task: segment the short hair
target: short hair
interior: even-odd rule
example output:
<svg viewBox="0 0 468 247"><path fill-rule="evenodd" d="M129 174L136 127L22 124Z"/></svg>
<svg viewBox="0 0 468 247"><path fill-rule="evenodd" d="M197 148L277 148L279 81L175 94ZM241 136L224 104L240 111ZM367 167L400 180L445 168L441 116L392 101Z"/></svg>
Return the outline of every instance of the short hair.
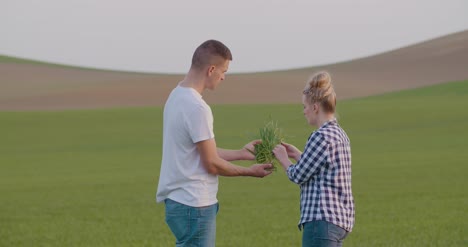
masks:
<svg viewBox="0 0 468 247"><path fill-rule="evenodd" d="M232 61L232 56L231 52L228 47L221 42L216 40L208 40L204 42L199 46L198 46L193 55L192 60L192 67L199 69L216 62L215 59L220 58L224 60L228 60Z"/></svg>
<svg viewBox="0 0 468 247"><path fill-rule="evenodd" d="M327 113L335 113L336 103L336 94L333 87L330 74L326 71L322 71L315 74L311 77L307 83L303 93L306 97L307 101L312 104L315 103L319 103Z"/></svg>

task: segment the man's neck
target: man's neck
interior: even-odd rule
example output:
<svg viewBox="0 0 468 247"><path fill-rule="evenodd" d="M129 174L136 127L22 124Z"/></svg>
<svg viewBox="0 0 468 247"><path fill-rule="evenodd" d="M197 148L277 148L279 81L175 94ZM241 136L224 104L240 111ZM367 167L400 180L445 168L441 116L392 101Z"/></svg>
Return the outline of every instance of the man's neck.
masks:
<svg viewBox="0 0 468 247"><path fill-rule="evenodd" d="M195 89L198 93L202 94L205 88L204 87L204 80L199 76L191 71L189 71L189 72L185 77L179 84L179 86L185 87L189 87Z"/></svg>

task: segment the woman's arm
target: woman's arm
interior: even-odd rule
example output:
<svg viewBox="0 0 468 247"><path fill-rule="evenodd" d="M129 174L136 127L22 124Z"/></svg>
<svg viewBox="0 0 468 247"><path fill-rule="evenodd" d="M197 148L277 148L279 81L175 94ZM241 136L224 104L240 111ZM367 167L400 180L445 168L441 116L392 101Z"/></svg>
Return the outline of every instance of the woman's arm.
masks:
<svg viewBox="0 0 468 247"><path fill-rule="evenodd" d="M286 148L280 145L277 146L273 152L280 162L285 169L289 179L293 182L297 184L301 184L310 180L318 171L320 166L326 162L328 154L327 153L327 144L324 137L318 132L314 132L309 139L306 145L304 152L300 157L296 164L291 164L289 160L284 158L286 154Z"/></svg>

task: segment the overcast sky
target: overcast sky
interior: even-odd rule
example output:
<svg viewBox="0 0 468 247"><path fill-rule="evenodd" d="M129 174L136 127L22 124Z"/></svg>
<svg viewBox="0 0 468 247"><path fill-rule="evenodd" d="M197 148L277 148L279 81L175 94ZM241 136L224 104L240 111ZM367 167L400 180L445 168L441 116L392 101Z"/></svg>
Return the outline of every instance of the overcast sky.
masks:
<svg viewBox="0 0 468 247"><path fill-rule="evenodd" d="M172 1L146 0L0 0L0 54L3 54L81 66L134 71L176 73L184 73L188 70L194 49L202 42L208 39L218 39L230 47L234 58L229 72L248 72L295 68L337 62L375 54L447 34L468 29L468 0L289 0L229 0L176 0Z"/></svg>

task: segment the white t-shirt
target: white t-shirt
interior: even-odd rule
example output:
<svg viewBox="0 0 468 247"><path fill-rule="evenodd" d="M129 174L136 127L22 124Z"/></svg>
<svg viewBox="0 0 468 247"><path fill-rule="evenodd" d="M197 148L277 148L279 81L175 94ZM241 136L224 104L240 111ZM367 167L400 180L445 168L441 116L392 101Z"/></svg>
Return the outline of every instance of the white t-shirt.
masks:
<svg viewBox="0 0 468 247"><path fill-rule="evenodd" d="M211 205L217 203L218 180L218 176L209 174L203 165L195 143L214 138L213 127L213 117L211 109L202 98L202 97L195 89L187 87L177 86L171 93L164 107L163 124L163 146L162 161L159 182L156 197L157 202L162 202L167 198L192 207L201 207Z"/></svg>

